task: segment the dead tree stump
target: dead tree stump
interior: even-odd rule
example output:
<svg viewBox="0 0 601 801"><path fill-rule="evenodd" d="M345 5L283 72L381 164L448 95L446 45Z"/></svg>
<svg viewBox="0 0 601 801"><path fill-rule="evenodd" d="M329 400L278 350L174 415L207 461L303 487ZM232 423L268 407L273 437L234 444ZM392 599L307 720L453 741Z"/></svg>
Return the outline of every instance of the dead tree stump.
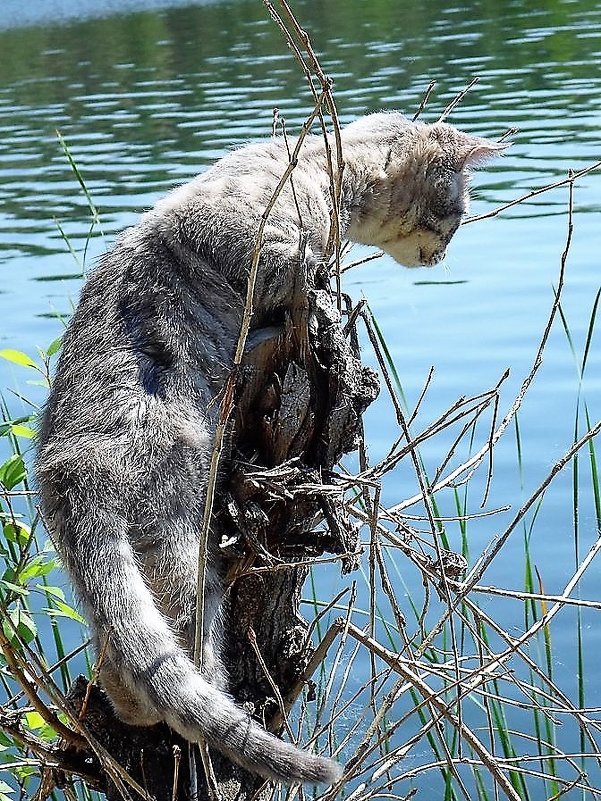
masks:
<svg viewBox="0 0 601 801"><path fill-rule="evenodd" d="M352 569L358 554L358 533L345 517L342 503L336 503L336 478L330 473L342 455L356 448L362 431L361 414L379 393L376 373L360 364L353 323L344 326L336 300L327 281L307 269L300 272L294 300L281 325L253 331L249 338L245 360L237 381L237 400L215 506L213 528L221 538L224 555L228 561L228 602L227 661L231 677L231 694L266 726L281 719L272 686L256 656L256 648L282 697L287 699L302 675L313 650L306 640L307 624L299 613L300 593L308 572L307 561L326 553L341 555L342 570ZM89 697L85 721L92 734L156 801L172 801L177 771L177 799L203 801L209 797L199 756L192 778L188 756L191 748L164 725L144 729L128 727L115 718L103 692L96 687ZM263 782L210 751L221 801L251 799ZM70 767L79 760L82 774L112 801L123 797L93 754L67 754ZM86 681L75 682L70 697L75 708L81 707ZM250 642L254 631L257 644Z"/></svg>

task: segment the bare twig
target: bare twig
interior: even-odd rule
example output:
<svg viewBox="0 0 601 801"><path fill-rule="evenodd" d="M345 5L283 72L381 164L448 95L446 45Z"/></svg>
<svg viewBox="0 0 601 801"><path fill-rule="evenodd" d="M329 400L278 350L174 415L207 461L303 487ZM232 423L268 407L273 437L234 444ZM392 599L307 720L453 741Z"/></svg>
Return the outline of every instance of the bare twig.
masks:
<svg viewBox="0 0 601 801"><path fill-rule="evenodd" d="M469 217L464 220L462 224L467 224L490 218L495 217L504 211L515 206L520 205L539 195L567 185L571 187L576 180L600 168L601 168L601 160L594 163L578 171L572 172L565 178L532 190L525 194L496 208L489 212Z"/></svg>
<svg viewBox="0 0 601 801"><path fill-rule="evenodd" d="M523 381L520 390L511 407L497 428L483 447L467 461L438 482L430 489L430 493L435 493L441 489L454 483L469 470L479 465L489 451L501 437L519 409L530 386L542 363L542 358L558 308L565 278L565 270L572 240L573 228L573 189L577 174L571 172L566 182L569 188L568 211L568 228L566 242L561 258L558 285L546 325L531 370ZM398 513L420 501L424 498L421 493L392 507L389 511Z"/></svg>
<svg viewBox="0 0 601 801"><path fill-rule="evenodd" d="M194 655L195 665L202 668L202 642L204 627L204 604L209 531L212 518L218 472L227 425L234 407L234 391L250 327L254 309L253 300L259 266L265 227L277 200L297 165L299 153L313 121L320 111L325 95L321 94L317 99L315 107L302 128L287 168L276 186L266 208L262 214L255 241L255 245L250 266L242 320L232 365L224 390L209 468L203 519L199 540L198 564L197 604Z"/></svg>
<svg viewBox="0 0 601 801"><path fill-rule="evenodd" d="M475 76L464 89L457 94L445 108L437 121L438 123L445 121L454 109L460 104L467 94L479 80L479 76Z"/></svg>
<svg viewBox="0 0 601 801"><path fill-rule="evenodd" d="M434 89L436 85L436 81L431 81L425 91L419 106L412 119L412 121L416 121L419 117L425 108Z"/></svg>
<svg viewBox="0 0 601 801"><path fill-rule="evenodd" d="M510 782L498 768L498 762L487 750L468 727L463 724L455 714L451 712L449 706L440 699L412 668L407 665L400 657L394 663L390 662L391 666L397 672L407 681L444 717L448 719L486 766L500 788L511 801L521 801ZM379 644L352 625L349 628L349 633L386 661L389 657Z"/></svg>

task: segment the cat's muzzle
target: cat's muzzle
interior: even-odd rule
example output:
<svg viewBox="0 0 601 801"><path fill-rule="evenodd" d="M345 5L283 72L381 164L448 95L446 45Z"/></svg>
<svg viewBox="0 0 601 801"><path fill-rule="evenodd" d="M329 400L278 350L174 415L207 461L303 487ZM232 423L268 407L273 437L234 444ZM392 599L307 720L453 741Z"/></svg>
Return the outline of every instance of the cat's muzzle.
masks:
<svg viewBox="0 0 601 801"><path fill-rule="evenodd" d="M419 252L420 264L427 267L432 267L438 264L445 258L446 254L446 248L443 249L427 255L429 254L421 248Z"/></svg>

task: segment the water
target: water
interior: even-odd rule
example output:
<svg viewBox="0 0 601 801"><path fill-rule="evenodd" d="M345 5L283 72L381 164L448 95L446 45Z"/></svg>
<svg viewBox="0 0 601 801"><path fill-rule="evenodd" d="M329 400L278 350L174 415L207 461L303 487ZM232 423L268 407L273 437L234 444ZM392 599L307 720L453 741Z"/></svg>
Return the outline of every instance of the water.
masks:
<svg viewBox="0 0 601 801"><path fill-rule="evenodd" d="M304 79L260 2L101 2L3 2L0 15L0 345L32 353L55 338L78 295L80 266L67 251L59 224L82 259L90 227L90 210L57 140L57 128L68 143L101 216L84 255L88 266L120 230L173 185L194 175L233 145L269 135L275 106L293 131L305 118L311 106ZM502 4L348 0L321 4L305 0L294 5L334 83L342 122L373 109L396 107L413 114L430 80L438 84L423 118L431 121L476 74L481 81L453 113L449 121L474 133L498 138L510 127L520 128L504 158L475 177L473 213L481 213L601 159L601 8L584 0L555 0L540 7L518 0ZM445 266L428 271L405 271L387 259L367 263L348 274L344 287L356 298L366 295L394 357L409 405L416 403L431 365L436 369L415 432L462 395L476 394L496 383L507 367L512 371L501 394L500 415L505 414L530 367L551 306L567 230L567 188L561 187L486 221L462 227L452 244ZM510 504L513 511L468 524L469 544L474 558L544 477L573 441L579 377L563 326L555 324L541 369L520 412L521 471L512 428L497 450L488 508ZM601 170L578 181L574 198L574 235L569 257L562 306L579 362L582 358L593 304L600 285L601 225ZM572 473L567 470L547 491L531 537L532 556L548 592L560 593L573 570ZM485 577L485 582L518 589L522 586L523 538L518 529ZM383 396L366 417L371 460L384 456L394 435L394 418ZM582 390L592 422L601 414L599 333L593 331ZM597 537L586 458L581 459L580 547L583 554ZM561 614L554 623L556 658L569 677L574 676L573 614ZM39 402L42 392L28 384L25 372L0 360L0 385ZM384 502L393 504L416 493L416 482L408 467L384 486ZM432 476L450 439L443 436L421 448L426 471ZM582 598L598 598L599 572L594 563L581 585ZM497 600L486 608L507 624L516 608ZM475 479L467 505L477 513L485 478ZM586 702L600 704L599 684L592 679ZM442 513L454 514L453 496L439 498ZM16 414L26 407L11 393L6 400ZM451 523L447 531L455 548L460 546L458 529ZM336 577L327 575L321 591L326 598ZM598 637L587 631L587 648L598 648ZM488 435L480 429L478 447ZM407 584L416 580L407 567Z"/></svg>

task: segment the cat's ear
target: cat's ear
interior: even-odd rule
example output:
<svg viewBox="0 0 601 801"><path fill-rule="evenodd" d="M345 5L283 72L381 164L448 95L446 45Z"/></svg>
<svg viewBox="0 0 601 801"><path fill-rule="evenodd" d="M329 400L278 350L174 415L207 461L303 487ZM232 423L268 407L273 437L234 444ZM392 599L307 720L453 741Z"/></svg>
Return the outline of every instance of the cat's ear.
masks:
<svg viewBox="0 0 601 801"><path fill-rule="evenodd" d="M485 138L471 135L443 122L437 122L430 127L430 137L436 140L443 155L455 171L459 172L476 167L500 155L507 147L508 143L498 142Z"/></svg>
<svg viewBox="0 0 601 801"><path fill-rule="evenodd" d="M479 137L465 136L464 140L459 147L457 155L457 166L459 170L474 168L492 159L501 155L508 148L508 143L501 143Z"/></svg>

